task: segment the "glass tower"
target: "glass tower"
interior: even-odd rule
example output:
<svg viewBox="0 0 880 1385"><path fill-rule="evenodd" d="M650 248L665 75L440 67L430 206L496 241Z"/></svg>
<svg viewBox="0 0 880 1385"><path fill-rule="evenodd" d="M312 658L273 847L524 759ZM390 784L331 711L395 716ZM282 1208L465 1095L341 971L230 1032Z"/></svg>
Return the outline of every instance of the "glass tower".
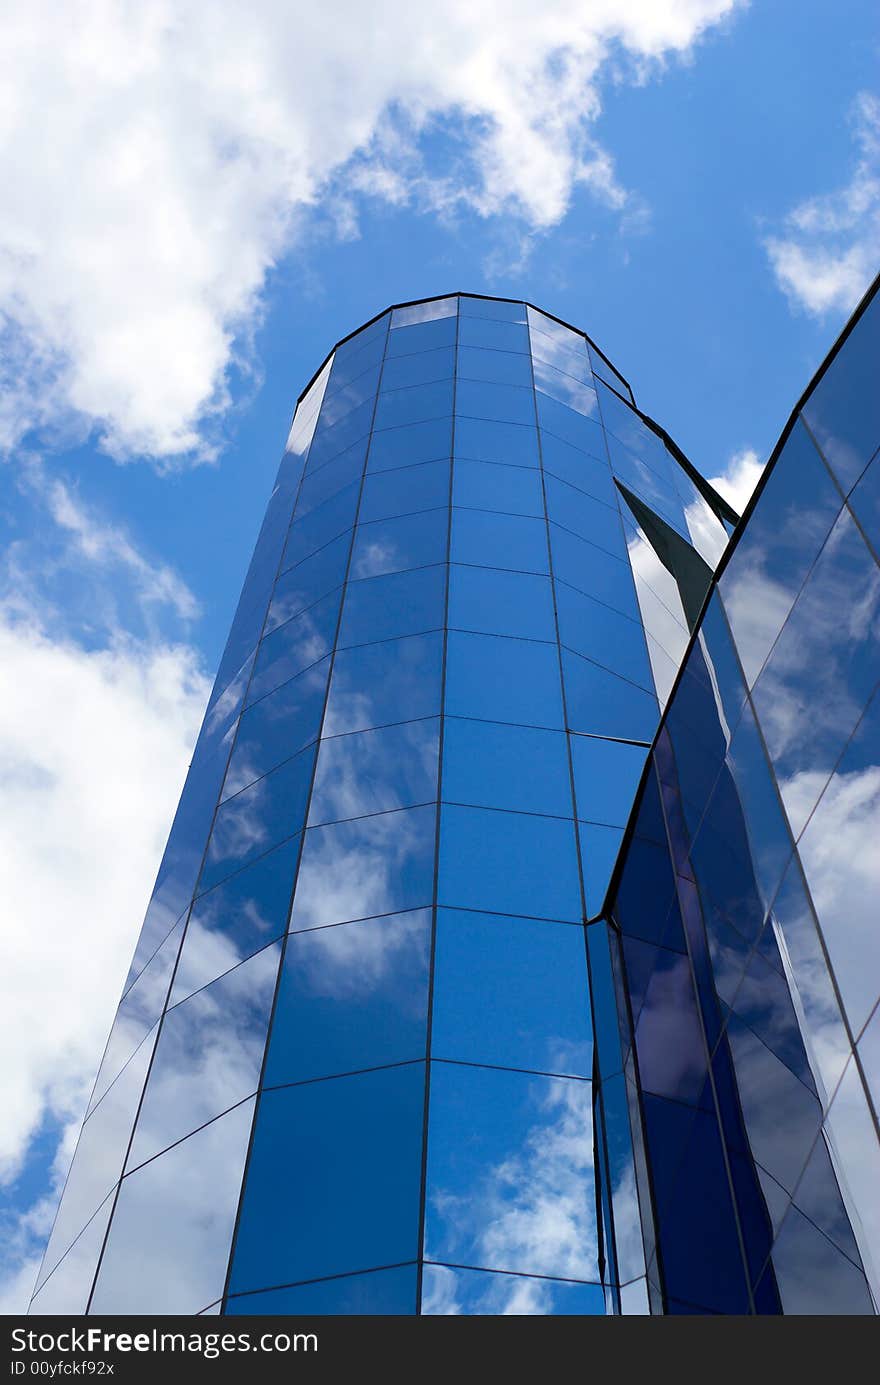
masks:
<svg viewBox="0 0 880 1385"><path fill-rule="evenodd" d="M860 1206L871 1170L844 1173L834 1114L857 1077L866 1120L867 954L854 960L846 940L850 905L831 902L844 942L834 972L822 927L810 954L798 909L817 919L826 838L815 833L818 886L802 846L825 801L836 827L855 773L865 775L871 692L866 628L876 632L876 465L844 500L871 454L866 427L840 425L854 389L845 351L863 360L857 330L811 399L833 401L798 418L732 553L734 515L658 426L638 411L628 385L583 334L523 303L461 295L392 308L337 345L300 399L32 1301L33 1313L428 1314L814 1311L782 1268L797 1263L815 1291L837 1261L804 1271L805 1223L847 1263L837 1276L841 1311L872 1311ZM829 726L820 751L803 689L783 684L810 664L808 637L826 651ZM859 592L849 624L820 622L822 553L852 564L827 576L829 600L851 581ZM837 1069L825 1029L828 988L837 1001ZM760 1144L770 1115L777 1146ZM787 1075L765 1073L768 1052Z"/></svg>

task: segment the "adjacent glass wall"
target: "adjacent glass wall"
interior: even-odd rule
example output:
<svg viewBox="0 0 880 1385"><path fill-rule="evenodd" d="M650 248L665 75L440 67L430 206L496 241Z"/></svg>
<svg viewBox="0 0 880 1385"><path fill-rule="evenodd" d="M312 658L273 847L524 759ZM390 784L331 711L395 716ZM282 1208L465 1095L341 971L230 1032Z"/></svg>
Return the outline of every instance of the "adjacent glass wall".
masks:
<svg viewBox="0 0 880 1385"><path fill-rule="evenodd" d="M880 966L876 942L880 790L878 502L880 494L880 419L875 384L880 308L875 296L798 413L717 584L650 758L622 868L610 901L611 937L620 957L624 1060L637 1149L643 1149L652 1180L641 1201L651 1294L658 1311L677 1313L872 1313L880 1300L880 1149L877 1137Z"/></svg>
<svg viewBox="0 0 880 1385"><path fill-rule="evenodd" d="M655 432L630 405L628 388L583 335L518 302L460 297L393 309L338 346L300 403L39 1280L34 1312L571 1313L649 1311L637 1187L645 1155L629 1143L627 1081L614 1001L615 938L598 917L643 765L689 629L675 574L663 564L617 481L709 563L726 541L724 526Z"/></svg>

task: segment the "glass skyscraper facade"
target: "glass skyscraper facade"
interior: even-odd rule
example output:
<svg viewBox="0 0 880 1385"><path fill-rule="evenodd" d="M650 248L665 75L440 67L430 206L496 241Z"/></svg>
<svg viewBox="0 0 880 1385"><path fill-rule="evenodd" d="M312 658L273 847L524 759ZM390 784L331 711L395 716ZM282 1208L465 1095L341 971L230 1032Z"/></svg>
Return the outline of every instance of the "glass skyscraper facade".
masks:
<svg viewBox="0 0 880 1385"><path fill-rule="evenodd" d="M877 560L880 428L868 412L871 312L865 312L791 424L751 514L727 546L738 518L635 402L629 386L585 335L524 303L459 295L393 308L336 346L300 400L32 1300L32 1313L513 1314L872 1312L871 1206L880 1185L870 1081L871 1039L879 1047L868 852L877 826Z"/></svg>

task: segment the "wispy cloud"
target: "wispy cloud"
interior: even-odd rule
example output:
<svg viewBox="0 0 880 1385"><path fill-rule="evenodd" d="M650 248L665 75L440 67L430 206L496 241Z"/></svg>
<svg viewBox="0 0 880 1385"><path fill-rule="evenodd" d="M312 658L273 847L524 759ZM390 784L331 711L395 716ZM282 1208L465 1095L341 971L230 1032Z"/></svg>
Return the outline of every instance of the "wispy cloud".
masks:
<svg viewBox="0 0 880 1385"><path fill-rule="evenodd" d="M880 266L880 98L862 91L852 106L851 121L856 152L854 171L848 183L830 193L818 195L799 204L788 215L780 231L763 242L778 283L793 304L819 318L831 311L849 312L858 301Z"/></svg>
<svg viewBox="0 0 880 1385"><path fill-rule="evenodd" d="M483 216L512 211L527 228L558 223L579 184L624 219L637 205L596 136L603 78L642 81L671 57L688 55L703 33L734 12L741 0L613 0L586 6L579 0L513 0L504 6L443 0L426 10L395 0L380 8L345 3L309 12L272 0L245 9L229 0L197 8L147 0L136 6L78 0L60 9L54 0L33 0L7 23L0 57L3 203L0 212L0 337L7 363L0 443L10 447L29 428L75 418L115 457L211 458L218 447L217 421L229 402L232 375L259 315L266 276L311 210L336 198L340 230L356 235L357 199L369 194L393 205L408 201L437 215L463 205Z"/></svg>

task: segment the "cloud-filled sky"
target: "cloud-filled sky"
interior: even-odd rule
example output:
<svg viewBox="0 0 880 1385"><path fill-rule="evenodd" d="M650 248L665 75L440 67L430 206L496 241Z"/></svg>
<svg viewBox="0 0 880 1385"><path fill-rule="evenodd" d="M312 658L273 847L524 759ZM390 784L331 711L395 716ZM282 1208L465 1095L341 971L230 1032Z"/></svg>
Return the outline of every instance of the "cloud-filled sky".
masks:
<svg viewBox="0 0 880 1385"><path fill-rule="evenodd" d="M637 399L739 506L747 496L792 406L876 269L880 239L880 29L871 0L579 0L436 0L429 12L399 0L373 5L171 0L34 0L6 16L0 52L0 420L5 531L0 582L0 835L9 976L0 1026L6 1118L0 1142L6 1250L0 1308L24 1306L133 945L297 394L335 340L392 302L460 289L526 298L587 330L633 384Z"/></svg>

